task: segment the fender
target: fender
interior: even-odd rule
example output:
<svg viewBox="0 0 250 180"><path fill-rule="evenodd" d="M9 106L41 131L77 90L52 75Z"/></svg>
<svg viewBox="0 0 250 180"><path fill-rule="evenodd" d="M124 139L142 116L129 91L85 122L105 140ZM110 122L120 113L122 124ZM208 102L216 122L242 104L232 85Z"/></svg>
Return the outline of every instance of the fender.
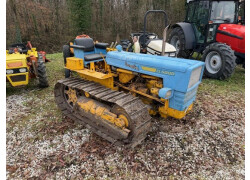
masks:
<svg viewBox="0 0 250 180"><path fill-rule="evenodd" d="M180 22L175 24L172 26L172 29L176 27L179 27L183 29L181 30L183 30L186 42L185 49L194 49L195 45L195 36L194 31L191 24L189 23L184 22Z"/></svg>

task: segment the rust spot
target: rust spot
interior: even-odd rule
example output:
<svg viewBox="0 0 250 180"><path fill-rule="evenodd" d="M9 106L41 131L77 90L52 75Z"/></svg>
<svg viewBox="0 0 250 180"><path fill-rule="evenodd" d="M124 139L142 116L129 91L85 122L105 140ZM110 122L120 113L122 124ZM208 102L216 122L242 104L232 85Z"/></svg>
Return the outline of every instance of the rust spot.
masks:
<svg viewBox="0 0 250 180"><path fill-rule="evenodd" d="M15 62L11 63L8 63L7 66L10 67L16 67L23 66L23 63L21 62Z"/></svg>

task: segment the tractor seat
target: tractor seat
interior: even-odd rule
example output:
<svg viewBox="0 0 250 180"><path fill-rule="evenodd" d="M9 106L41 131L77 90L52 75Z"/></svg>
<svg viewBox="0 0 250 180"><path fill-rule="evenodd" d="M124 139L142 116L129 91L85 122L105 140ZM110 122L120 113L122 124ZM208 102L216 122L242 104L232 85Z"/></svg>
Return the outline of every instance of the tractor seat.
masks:
<svg viewBox="0 0 250 180"><path fill-rule="evenodd" d="M85 53L86 52L89 52L94 51L94 43L92 38L81 38L79 39L75 39L75 45L72 46L72 47L80 49L83 49Z"/></svg>
<svg viewBox="0 0 250 180"><path fill-rule="evenodd" d="M84 56L84 60L87 61L91 61L96 60L103 59L104 56L104 58L107 57L103 55L102 57L100 54L88 54Z"/></svg>

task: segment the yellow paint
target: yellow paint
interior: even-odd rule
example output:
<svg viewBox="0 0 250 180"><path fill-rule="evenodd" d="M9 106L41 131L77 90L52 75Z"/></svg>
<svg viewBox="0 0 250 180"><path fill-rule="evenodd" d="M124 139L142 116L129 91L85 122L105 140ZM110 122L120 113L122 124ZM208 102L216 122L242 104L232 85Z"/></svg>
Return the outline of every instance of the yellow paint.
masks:
<svg viewBox="0 0 250 180"><path fill-rule="evenodd" d="M90 95L88 92L86 92L84 93L87 98L91 96Z"/></svg>
<svg viewBox="0 0 250 180"><path fill-rule="evenodd" d="M83 59L72 57L74 58L67 58L67 68L76 72L81 78L98 83L106 87L114 90L118 90L118 87L128 90L132 94L136 96L141 95L142 99L144 103L152 105L153 101L156 101L163 105L157 108L157 110L153 108L148 111L152 115L156 115L158 112L163 118L167 118L169 116L179 119L183 118L192 108L192 104L184 111L180 111L170 108L169 107L168 100L158 98L158 93L159 89L163 87L162 79L156 77L145 75L140 76L147 79L146 84L147 88L149 89L151 94L146 93L135 89L124 86L123 84L131 81L136 75L134 72L123 69L118 68L116 74L112 73L109 65L107 65L105 60L103 61L105 65L104 69L100 69L97 64L91 61L89 69L83 67ZM116 117L110 110L105 108L98 105L93 101L89 101L86 103L81 103L81 107L85 110L91 113L99 116L103 119L109 121L113 123L117 126L123 128L128 126L128 121L125 116ZM143 66L142 69L148 71L155 72L157 69ZM122 83L116 82L114 83L114 77L116 77L119 76L119 81ZM91 96L87 93L85 93L86 98Z"/></svg>
<svg viewBox="0 0 250 180"><path fill-rule="evenodd" d="M27 71L29 71L29 67L27 65L26 55L24 54L16 53L12 53L14 54L6 54L6 70L10 69L14 69L27 68ZM6 76L8 80L12 86L17 87L15 86L27 85L29 81L29 73L27 72L23 73L7 74L6 75ZM13 82L10 77L17 76L19 75L25 75L25 77L26 77L24 81ZM16 66L13 66L14 65Z"/></svg>
<svg viewBox="0 0 250 180"><path fill-rule="evenodd" d="M154 88L162 88L163 86L162 82L159 80L151 80L147 81L147 84L146 84L149 89Z"/></svg>
<svg viewBox="0 0 250 180"><path fill-rule="evenodd" d="M94 62L90 62L90 70L91 72L95 72L95 66Z"/></svg>
<svg viewBox="0 0 250 180"><path fill-rule="evenodd" d="M113 74L109 73L110 74L106 74L99 72L92 72L88 69L84 69L82 70L75 70L75 72L77 72L80 77L87 80L96 82L104 86L114 90L118 90L116 89L118 88L114 87L113 77Z"/></svg>
<svg viewBox="0 0 250 180"><path fill-rule="evenodd" d="M38 51L37 53L36 48L32 48L32 49L27 51L26 57L35 56L37 59L38 55Z"/></svg>
<svg viewBox="0 0 250 180"><path fill-rule="evenodd" d="M8 79L12 86L17 87L15 86L27 85L29 81L29 73L27 72L23 73L13 74L6 75L7 79ZM19 75L25 75L26 77L24 81L13 82L10 77L14 76L18 76Z"/></svg>
<svg viewBox="0 0 250 180"><path fill-rule="evenodd" d="M143 97L144 96L140 97L140 98L144 104L152 105L153 101L151 98Z"/></svg>
<svg viewBox="0 0 250 180"><path fill-rule="evenodd" d="M160 114L162 118L167 118L168 117L167 110L164 106L163 106L159 107L158 111L159 109L159 114Z"/></svg>
<svg viewBox="0 0 250 180"><path fill-rule="evenodd" d="M160 78L153 76L142 74L141 74L141 77L148 79L153 79L158 80Z"/></svg>
<svg viewBox="0 0 250 180"><path fill-rule="evenodd" d="M152 94L158 95L159 89L157 88L151 88L150 91Z"/></svg>
<svg viewBox="0 0 250 180"><path fill-rule="evenodd" d="M83 59L74 57L68 57L66 60L66 68L72 70L80 70L84 68L83 65Z"/></svg>
<svg viewBox="0 0 250 180"><path fill-rule="evenodd" d="M125 117L127 116L125 116L121 114L120 116L119 114L119 118L123 120L125 124L125 127L128 127L129 123L127 118Z"/></svg>
<svg viewBox="0 0 250 180"><path fill-rule="evenodd" d="M106 50L107 52L112 51L117 51L117 49L115 48L106 48Z"/></svg>
<svg viewBox="0 0 250 180"><path fill-rule="evenodd" d="M117 72L119 72L119 81L122 83L127 83L132 80L135 76L132 71L130 71L122 69L117 69Z"/></svg>
<svg viewBox="0 0 250 180"><path fill-rule="evenodd" d="M165 105L160 107L159 108L159 112L161 116L161 117L166 118L169 116L173 117L177 119L181 119L182 118L192 109L193 105L192 103L185 111L180 111L175 109L169 108L169 102L170 101L166 100Z"/></svg>
<svg viewBox="0 0 250 180"><path fill-rule="evenodd" d="M26 56L27 55L18 53L15 53L11 54L7 54L6 57L6 67L8 62L13 62L20 61L25 62L22 64L26 64Z"/></svg>
<svg viewBox="0 0 250 180"><path fill-rule="evenodd" d="M124 89L128 90L133 93L139 94L150 99L152 99L162 103L162 102L159 98L155 97L152 96L143 92L133 89L129 88L118 83L116 83L118 86Z"/></svg>
<svg viewBox="0 0 250 180"><path fill-rule="evenodd" d="M134 72L123 69L118 68L117 71L123 73L130 74L134 74L132 73Z"/></svg>
<svg viewBox="0 0 250 180"><path fill-rule="evenodd" d="M92 114L100 117L104 120L108 121L117 126L121 128L122 129L126 129L127 126L128 128L128 121L126 117L120 114L118 118L117 115L111 112L110 111L110 110L104 107L100 106L96 103L91 99L86 102L77 102L80 107L86 112L90 112Z"/></svg>
<svg viewBox="0 0 250 180"><path fill-rule="evenodd" d="M69 89L66 93L68 95L69 99L69 101L73 103L74 105L77 101L77 97L76 92L74 89L70 88Z"/></svg>
<svg viewBox="0 0 250 180"><path fill-rule="evenodd" d="M170 108L168 108L168 115L177 119L181 119L182 118L192 109L193 105L192 103L187 109L186 111L180 111Z"/></svg>
<svg viewBox="0 0 250 180"><path fill-rule="evenodd" d="M132 80L135 76L136 75L124 73L119 73L119 81L122 83L127 83Z"/></svg>
<svg viewBox="0 0 250 180"><path fill-rule="evenodd" d="M29 81L29 71L29 67L27 63L27 58L32 56L38 58L38 53L36 49L37 48L30 48L32 49L28 50L26 54L21 54L18 52L10 54L7 53L9 52L7 49L6 54L6 69L9 70L7 69L27 68L27 70L28 72L23 73L19 73L11 74L6 75L7 78L13 87L14 86L27 85ZM18 76L19 75L25 75L26 77L24 81L14 82L12 81L10 77L14 76Z"/></svg>
<svg viewBox="0 0 250 180"><path fill-rule="evenodd" d="M106 66L107 70L108 73L106 74L102 72L97 72L95 67L95 63L93 62L90 63L90 69L84 68L83 65L83 59L72 57L68 57L70 58L67 58L66 68L76 72L80 77L87 80L96 82L106 87L110 88L114 90L117 90L117 87L114 87L113 77L118 75L111 73L110 66Z"/></svg>
<svg viewBox="0 0 250 180"><path fill-rule="evenodd" d="M156 72L156 68L147 67L145 66L141 66L143 70L152 72Z"/></svg>
<svg viewBox="0 0 250 180"><path fill-rule="evenodd" d="M151 109L149 109L149 114L152 115L156 115L157 113L155 110Z"/></svg>

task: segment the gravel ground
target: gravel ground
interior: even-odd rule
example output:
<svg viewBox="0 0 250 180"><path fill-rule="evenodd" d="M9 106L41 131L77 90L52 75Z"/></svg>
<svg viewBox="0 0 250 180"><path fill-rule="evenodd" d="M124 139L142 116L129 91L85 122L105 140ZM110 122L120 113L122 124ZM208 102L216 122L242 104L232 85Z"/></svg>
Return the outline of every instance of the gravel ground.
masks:
<svg viewBox="0 0 250 180"><path fill-rule="evenodd" d="M11 95L7 96L7 136L7 167L7 179L121 179L224 179L245 179L245 99L244 92L233 91L229 93L218 94L204 90L204 87L199 91L194 108L189 115L182 120L177 120L170 118L166 120L155 118L152 130L145 141L134 149L126 149L122 147L116 147L94 134L84 127L61 115L54 102L53 91L53 87L46 90L34 89L31 91L25 90L17 95Z"/></svg>
<svg viewBox="0 0 250 180"><path fill-rule="evenodd" d="M215 99L208 95L204 95L200 94L192 112L183 120L179 121L172 119L165 120L159 119L155 119L154 126L152 131L144 142L133 150L131 149L127 150L122 147L115 147L92 133L80 125L76 124L70 120L59 116L60 121L56 120L57 117L38 114L28 119L24 117L31 115L32 109L27 107L29 104L38 102L37 107L41 104L47 102L42 101L22 95L14 95L7 97L7 179L13 179L40 178L55 179L76 178L74 179L91 178L105 179L108 178L141 179L158 177L163 179L167 177L175 179L244 179L244 160L245 156L244 147L244 105L244 99L241 98L229 101L221 97ZM51 98L54 96L47 96L47 101ZM40 125L46 121L46 125Z"/></svg>

